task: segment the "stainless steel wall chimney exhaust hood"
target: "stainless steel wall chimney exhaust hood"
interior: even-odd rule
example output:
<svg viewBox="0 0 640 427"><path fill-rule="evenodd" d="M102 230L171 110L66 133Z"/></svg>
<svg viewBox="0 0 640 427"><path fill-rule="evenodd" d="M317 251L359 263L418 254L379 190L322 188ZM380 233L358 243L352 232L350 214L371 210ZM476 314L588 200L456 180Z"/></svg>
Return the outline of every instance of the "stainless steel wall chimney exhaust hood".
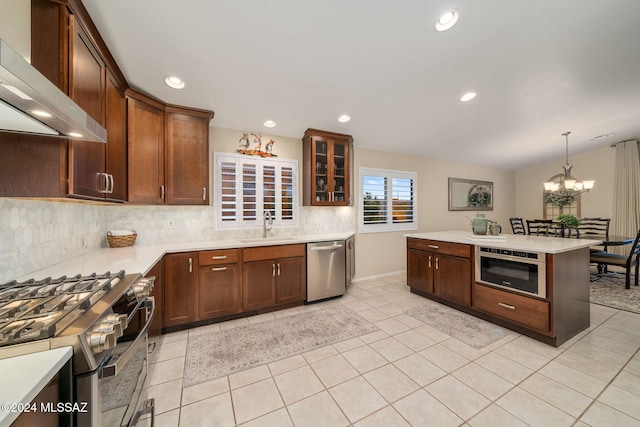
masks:
<svg viewBox="0 0 640 427"><path fill-rule="evenodd" d="M30 64L20 55L0 39L0 131L5 132L34 134L97 142L106 142L106 130L83 110L64 93Z"/></svg>

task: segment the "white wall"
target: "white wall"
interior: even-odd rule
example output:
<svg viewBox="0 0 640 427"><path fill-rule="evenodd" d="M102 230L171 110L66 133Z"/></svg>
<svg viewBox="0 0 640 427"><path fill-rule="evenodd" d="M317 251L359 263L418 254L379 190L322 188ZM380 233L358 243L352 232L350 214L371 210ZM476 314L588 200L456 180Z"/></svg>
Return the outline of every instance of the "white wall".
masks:
<svg viewBox="0 0 640 427"><path fill-rule="evenodd" d="M358 167L367 167L418 172L418 232L446 230L467 230L471 231L468 218L475 216L475 211L448 211L448 178L451 177L490 181L494 183L494 210L484 212L488 218L498 221L504 228L504 232L511 232L508 220L515 210L514 189L514 173L495 169L428 158L360 149L356 145L354 161L355 167L354 193L356 197L360 192L358 180ZM405 232L385 233L356 234L356 279L402 270L406 268L406 245Z"/></svg>
<svg viewBox="0 0 640 427"><path fill-rule="evenodd" d="M615 149L607 146L575 155L570 155L570 163L573 164L572 175L578 179L596 179L595 187L589 192L581 195L581 217L606 217L611 218L613 214L613 203L615 163ZM566 160L562 158L556 160L516 171L515 176L515 193L516 197L515 216L526 218L542 218L543 212L543 183L553 176L563 172L562 167Z"/></svg>

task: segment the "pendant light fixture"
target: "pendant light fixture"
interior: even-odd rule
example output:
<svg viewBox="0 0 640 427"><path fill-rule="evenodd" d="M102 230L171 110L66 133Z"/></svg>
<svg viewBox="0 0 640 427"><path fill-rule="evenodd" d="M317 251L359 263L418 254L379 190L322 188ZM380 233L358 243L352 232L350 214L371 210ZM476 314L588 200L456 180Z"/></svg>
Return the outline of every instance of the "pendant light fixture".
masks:
<svg viewBox="0 0 640 427"><path fill-rule="evenodd" d="M565 192L572 193L573 196L588 191L593 188L596 180L587 180L579 181L571 176L571 170L573 165L569 164L568 143L568 137L571 132L569 131L561 134L565 136L566 146L566 162L563 167L564 173L560 180L550 181L544 183L545 192Z"/></svg>

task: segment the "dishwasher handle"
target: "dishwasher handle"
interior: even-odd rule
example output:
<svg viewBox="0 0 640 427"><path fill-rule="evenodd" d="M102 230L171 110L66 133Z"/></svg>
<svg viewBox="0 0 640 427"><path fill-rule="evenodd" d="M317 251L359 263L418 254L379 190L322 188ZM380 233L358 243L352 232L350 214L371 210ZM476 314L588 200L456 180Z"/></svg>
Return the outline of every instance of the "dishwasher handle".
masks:
<svg viewBox="0 0 640 427"><path fill-rule="evenodd" d="M341 244L335 244L337 245L327 246L312 246L311 245L310 250L317 251L331 251L339 249L343 247L343 245Z"/></svg>

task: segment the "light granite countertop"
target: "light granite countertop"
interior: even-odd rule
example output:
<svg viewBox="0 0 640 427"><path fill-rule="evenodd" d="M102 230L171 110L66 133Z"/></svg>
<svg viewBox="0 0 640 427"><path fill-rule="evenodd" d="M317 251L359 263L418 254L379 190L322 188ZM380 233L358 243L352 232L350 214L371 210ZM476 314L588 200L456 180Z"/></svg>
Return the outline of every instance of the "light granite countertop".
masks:
<svg viewBox="0 0 640 427"><path fill-rule="evenodd" d="M598 240L550 237L523 235L502 234L498 236L478 236L469 231L441 231L439 232L431 232L407 234L404 236L415 238L467 244L479 245L487 247L528 251L555 254L598 245L603 242Z"/></svg>
<svg viewBox="0 0 640 427"><path fill-rule="evenodd" d="M123 270L127 273L137 273L146 274L165 254L170 253L235 248L242 248L262 246L341 240L345 240L354 235L353 231L329 234L296 236L282 236L265 238L255 238L185 242L172 242L150 245L135 245L131 247L117 248L103 248L33 272L17 278L18 282L33 278L38 280L48 277L56 278L65 275L70 276L78 274L86 275L94 273L100 274L107 271L116 272Z"/></svg>

